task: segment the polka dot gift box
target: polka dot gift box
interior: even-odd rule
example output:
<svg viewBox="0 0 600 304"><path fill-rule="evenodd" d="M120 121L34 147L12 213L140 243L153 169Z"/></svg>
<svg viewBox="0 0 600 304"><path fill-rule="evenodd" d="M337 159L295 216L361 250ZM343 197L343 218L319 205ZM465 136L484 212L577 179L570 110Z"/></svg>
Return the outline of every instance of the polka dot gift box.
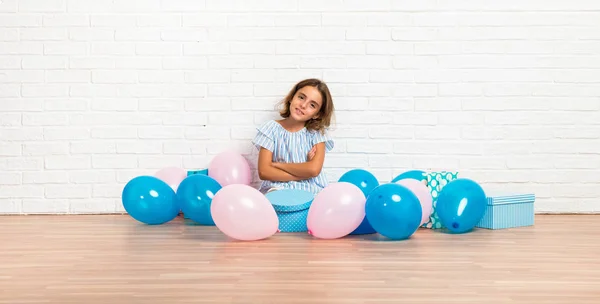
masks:
<svg viewBox="0 0 600 304"><path fill-rule="evenodd" d="M423 180L426 184L431 193L433 200L432 202L433 206L432 213L428 222L421 226L425 228L435 229L439 229L444 228L437 214L436 209L436 205L438 196L444 186L450 182L458 178L459 173L457 172L439 171L441 172L432 172L424 174Z"/></svg>
<svg viewBox="0 0 600 304"><path fill-rule="evenodd" d="M284 189L268 192L266 196L273 206L279 219L279 228L280 232L305 232L308 230L307 223L308 212L314 198L314 196L311 192L293 189Z"/></svg>

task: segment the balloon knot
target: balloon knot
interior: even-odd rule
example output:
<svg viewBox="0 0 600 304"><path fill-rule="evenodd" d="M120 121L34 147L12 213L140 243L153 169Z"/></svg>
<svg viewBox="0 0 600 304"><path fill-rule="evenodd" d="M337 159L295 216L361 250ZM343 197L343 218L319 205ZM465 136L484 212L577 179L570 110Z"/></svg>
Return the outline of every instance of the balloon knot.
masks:
<svg viewBox="0 0 600 304"><path fill-rule="evenodd" d="M311 235L312 235L312 234L311 230L308 230L308 234Z"/></svg>

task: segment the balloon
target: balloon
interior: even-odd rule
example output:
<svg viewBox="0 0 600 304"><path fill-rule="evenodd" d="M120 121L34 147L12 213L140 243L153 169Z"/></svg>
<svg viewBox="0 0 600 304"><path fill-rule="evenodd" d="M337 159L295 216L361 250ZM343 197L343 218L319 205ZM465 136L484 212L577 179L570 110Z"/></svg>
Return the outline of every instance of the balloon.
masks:
<svg viewBox="0 0 600 304"><path fill-rule="evenodd" d="M442 225L452 232L459 233L464 233L474 228L477 223L481 220L487 207L487 199L484 191L479 184L472 180L463 178L459 178L452 181L445 185L442 189L437 199L436 207L436 211Z"/></svg>
<svg viewBox="0 0 600 304"><path fill-rule="evenodd" d="M361 169L354 169L347 172L340 177L339 182L348 182L358 187L363 193L366 198L373 189L380 185L377 179L371 172ZM360 234L371 234L376 232L369 223L367 218L365 217L362 222L357 229L349 234L355 235Z"/></svg>
<svg viewBox="0 0 600 304"><path fill-rule="evenodd" d="M404 179L409 178L415 179L419 181L423 180L425 178L426 172L425 172L421 170L412 170L405 172L395 177L391 182L391 183L395 183L400 180Z"/></svg>
<svg viewBox="0 0 600 304"><path fill-rule="evenodd" d="M214 222L219 230L231 238L246 241L258 240L270 237L277 232L279 224L279 220L273 207L265 196L256 189L244 184L233 184L224 187L218 191L212 200L211 208L211 212Z"/></svg>
<svg viewBox="0 0 600 304"><path fill-rule="evenodd" d="M333 239L342 237L347 235L356 229L361 223L365 216L365 203L366 199L362 191L356 186L350 183L344 182L337 182L329 185L319 192L316 196L308 212L307 223L308 232L315 237L325 239Z"/></svg>
<svg viewBox="0 0 600 304"><path fill-rule="evenodd" d="M140 176L134 178L127 183L122 192L122 203L127 213L135 219L143 223L153 225L166 223L174 219L178 214L180 209L176 202L176 198L175 193L172 188L163 181L155 177L149 176Z"/></svg>
<svg viewBox="0 0 600 304"><path fill-rule="evenodd" d="M366 215L370 223L377 232L386 237L391 239L398 240L407 239L417 230L420 225L422 214L421 205L416 195L407 188L398 184L392 183L388 183L377 187L371 193L367 199L366 204Z"/></svg>
<svg viewBox="0 0 600 304"><path fill-rule="evenodd" d="M412 191L417 197L421 205L422 211L422 216L420 225L427 223L432 212L432 202L433 198L429 190L426 185L419 181L411 178L408 178L397 181L396 183L405 187Z"/></svg>
<svg viewBox="0 0 600 304"><path fill-rule="evenodd" d="M184 169L175 167L167 167L169 168L164 168L156 172L154 176L159 179L170 185L175 192L180 184L186 177L187 173Z"/></svg>
<svg viewBox="0 0 600 304"><path fill-rule="evenodd" d="M177 201L186 217L202 225L215 225L211 213L211 203L216 193L222 188L217 181L206 175L192 175L183 180L179 186L177 193Z"/></svg>
<svg viewBox="0 0 600 304"><path fill-rule="evenodd" d="M250 167L246 159L240 154L231 151L221 153L214 157L210 163L208 169L208 175L217 181L223 187L233 184L239 184L250 185L252 179Z"/></svg>

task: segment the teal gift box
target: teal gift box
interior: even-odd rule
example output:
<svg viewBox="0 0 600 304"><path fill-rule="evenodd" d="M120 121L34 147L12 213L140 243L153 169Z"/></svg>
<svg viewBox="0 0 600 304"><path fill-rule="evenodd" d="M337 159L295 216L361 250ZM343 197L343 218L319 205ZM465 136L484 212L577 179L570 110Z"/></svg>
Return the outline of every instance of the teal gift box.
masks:
<svg viewBox="0 0 600 304"><path fill-rule="evenodd" d="M314 198L314 196L311 192L300 190L290 189L274 190L267 193L266 196L273 206L276 212L279 222L279 228L280 232L308 232L307 223L308 212Z"/></svg>
<svg viewBox="0 0 600 304"><path fill-rule="evenodd" d="M535 214L534 208L535 194L525 194L489 195L488 194L486 212L481 220L476 226L481 228L494 229L502 229L527 226L533 226Z"/></svg>
<svg viewBox="0 0 600 304"><path fill-rule="evenodd" d="M437 199L444 186L455 179L459 178L459 172L441 171L437 172L430 172L426 173L423 177L422 182L426 184L432 196L432 212L428 222L424 223L421 227L432 229L440 229L445 227L442 224L436 211Z"/></svg>

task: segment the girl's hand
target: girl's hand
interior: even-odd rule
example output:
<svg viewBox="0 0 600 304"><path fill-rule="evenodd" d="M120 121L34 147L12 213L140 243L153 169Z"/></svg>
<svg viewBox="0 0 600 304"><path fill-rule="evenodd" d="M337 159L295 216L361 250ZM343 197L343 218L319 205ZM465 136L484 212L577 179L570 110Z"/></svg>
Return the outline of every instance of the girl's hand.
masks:
<svg viewBox="0 0 600 304"><path fill-rule="evenodd" d="M309 152L307 156L308 160L309 161L313 159L315 155L316 151L316 147L314 145L313 147Z"/></svg>

